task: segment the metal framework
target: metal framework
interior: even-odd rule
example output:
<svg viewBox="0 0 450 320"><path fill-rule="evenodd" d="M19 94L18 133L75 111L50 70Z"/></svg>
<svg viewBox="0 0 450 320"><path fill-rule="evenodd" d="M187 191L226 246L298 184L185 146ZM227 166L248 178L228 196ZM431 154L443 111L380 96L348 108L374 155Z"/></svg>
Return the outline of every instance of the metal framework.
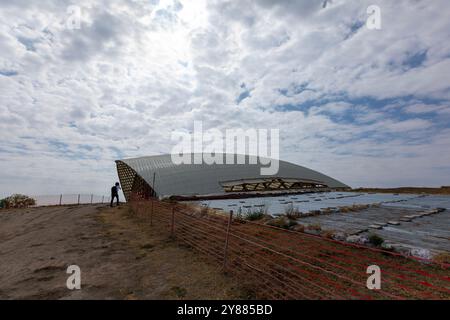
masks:
<svg viewBox="0 0 450 320"><path fill-rule="evenodd" d="M155 192L146 181L127 165L121 161L116 161L117 170L124 195L128 202L130 198L131 192L140 199L148 199L152 197L157 197Z"/></svg>
<svg viewBox="0 0 450 320"><path fill-rule="evenodd" d="M132 189L132 193L139 199L147 200L151 198L156 196L154 190L149 186L147 182L138 175L136 173L136 175L134 179Z"/></svg>
<svg viewBox="0 0 450 320"><path fill-rule="evenodd" d="M329 187L324 183L319 181L309 180L292 179L282 178L269 178L265 179L249 180L229 181L221 183L222 187L223 187L225 192L242 192L263 191L286 190L299 190L322 189L326 189Z"/></svg>

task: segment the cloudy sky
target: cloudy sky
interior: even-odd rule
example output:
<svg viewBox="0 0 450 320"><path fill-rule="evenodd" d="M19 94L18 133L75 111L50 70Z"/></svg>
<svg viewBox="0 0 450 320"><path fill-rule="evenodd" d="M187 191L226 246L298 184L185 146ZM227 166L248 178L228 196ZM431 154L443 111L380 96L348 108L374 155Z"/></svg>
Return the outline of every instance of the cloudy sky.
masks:
<svg viewBox="0 0 450 320"><path fill-rule="evenodd" d="M202 120L205 128L280 128L282 158L324 172L352 186L395 186L414 185L437 186L450 184L450 7L448 0L356 0L352 1L276 0L233 1L173 0L70 1L62 0L0 0L0 196L15 192L38 194L82 192L107 193L112 182L117 181L114 159L171 152L174 143L171 139L172 130L191 130L194 120ZM369 30L366 25L368 5L381 7L382 30ZM79 28L74 23L74 3L81 9Z"/></svg>

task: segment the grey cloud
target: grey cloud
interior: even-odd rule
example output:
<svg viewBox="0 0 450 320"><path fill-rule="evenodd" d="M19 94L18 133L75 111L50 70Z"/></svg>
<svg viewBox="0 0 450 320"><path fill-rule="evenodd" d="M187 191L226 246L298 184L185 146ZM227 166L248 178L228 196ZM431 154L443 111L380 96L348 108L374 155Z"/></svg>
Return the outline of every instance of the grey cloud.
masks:
<svg viewBox="0 0 450 320"><path fill-rule="evenodd" d="M0 70L0 75L9 77L18 75L18 72L14 70Z"/></svg>
<svg viewBox="0 0 450 320"><path fill-rule="evenodd" d="M74 30L66 31L66 36L70 37L70 41L63 51L61 56L68 61L86 61L97 55L105 54L106 55L113 55L117 53L123 43L122 42L126 35L129 36L127 27L120 18L108 12L102 12L102 13L95 15L91 24L87 26L83 25L79 30Z"/></svg>
<svg viewBox="0 0 450 320"><path fill-rule="evenodd" d="M272 9L276 8L283 14L289 13L294 14L301 16L307 16L318 11L319 10L324 7L324 1L320 0L255 0L255 3L265 8Z"/></svg>

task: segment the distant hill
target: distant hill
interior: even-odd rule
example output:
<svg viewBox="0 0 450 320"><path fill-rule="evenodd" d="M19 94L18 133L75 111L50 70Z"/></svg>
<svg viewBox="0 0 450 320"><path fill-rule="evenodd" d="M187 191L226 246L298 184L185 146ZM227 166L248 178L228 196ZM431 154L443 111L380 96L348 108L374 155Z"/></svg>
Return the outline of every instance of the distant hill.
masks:
<svg viewBox="0 0 450 320"><path fill-rule="evenodd" d="M388 188L357 188L352 190L352 191L359 192L367 192L388 193L400 193L404 194L407 193L411 193L418 194L416 193L433 194L441 194L450 195L450 186L443 186L439 188L416 187L410 187Z"/></svg>

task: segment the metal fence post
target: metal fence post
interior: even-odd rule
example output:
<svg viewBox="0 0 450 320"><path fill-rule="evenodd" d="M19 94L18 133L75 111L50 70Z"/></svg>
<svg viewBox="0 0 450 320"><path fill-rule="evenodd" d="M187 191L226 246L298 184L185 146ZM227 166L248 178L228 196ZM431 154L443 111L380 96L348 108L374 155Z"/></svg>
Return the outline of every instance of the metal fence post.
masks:
<svg viewBox="0 0 450 320"><path fill-rule="evenodd" d="M78 203L77 203L79 206L80 202L80 194L78 194Z"/></svg>
<svg viewBox="0 0 450 320"><path fill-rule="evenodd" d="M222 270L225 271L226 266L227 262L227 258L229 241L229 236L231 225L232 220L233 216L233 210L230 210L228 223L227 228L225 241L224 256L223 265Z"/></svg>
<svg viewBox="0 0 450 320"><path fill-rule="evenodd" d="M62 193L60 196L59 202L59 206L63 205L62 204Z"/></svg>
<svg viewBox="0 0 450 320"><path fill-rule="evenodd" d="M174 235L174 231L175 215L175 209L176 208L172 207L172 212L171 227L171 237L175 236Z"/></svg>

